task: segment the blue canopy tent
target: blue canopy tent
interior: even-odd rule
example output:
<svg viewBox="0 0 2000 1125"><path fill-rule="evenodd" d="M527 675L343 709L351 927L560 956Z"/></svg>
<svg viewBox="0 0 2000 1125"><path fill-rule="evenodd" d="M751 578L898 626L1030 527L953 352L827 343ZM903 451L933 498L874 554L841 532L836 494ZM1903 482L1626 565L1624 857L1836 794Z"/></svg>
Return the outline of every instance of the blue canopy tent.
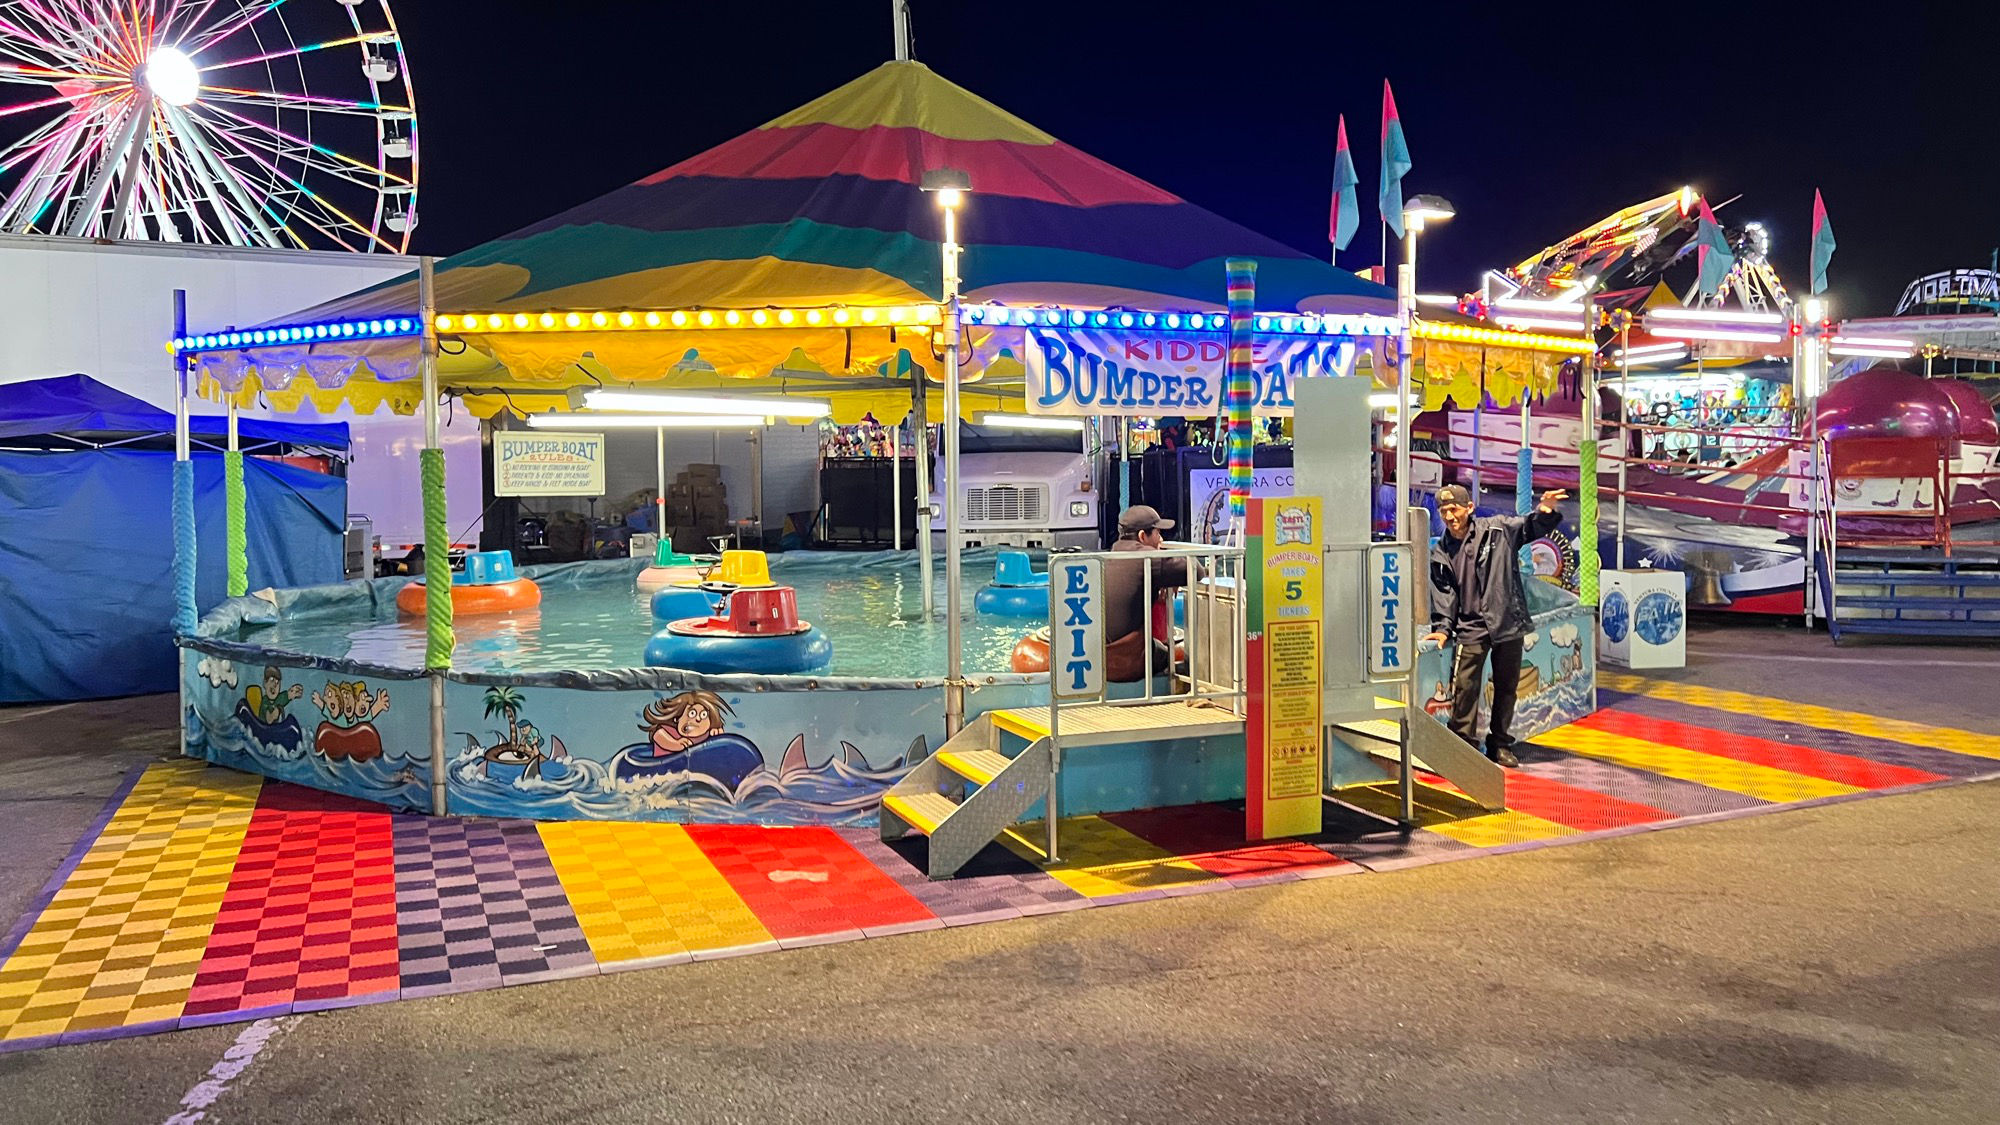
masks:
<svg viewBox="0 0 2000 1125"><path fill-rule="evenodd" d="M0 702L86 699L174 690L178 679L173 636L173 538L170 527L175 416L87 377L73 376L0 386L0 526L8 530L0 539ZM343 579L346 481L252 455L245 459L250 587L322 585ZM196 596L204 607L220 601L225 593L223 454L198 439L223 436L225 418L192 418L200 548ZM297 424L240 420L240 444L251 453L303 448L343 451L349 443L346 424Z"/></svg>

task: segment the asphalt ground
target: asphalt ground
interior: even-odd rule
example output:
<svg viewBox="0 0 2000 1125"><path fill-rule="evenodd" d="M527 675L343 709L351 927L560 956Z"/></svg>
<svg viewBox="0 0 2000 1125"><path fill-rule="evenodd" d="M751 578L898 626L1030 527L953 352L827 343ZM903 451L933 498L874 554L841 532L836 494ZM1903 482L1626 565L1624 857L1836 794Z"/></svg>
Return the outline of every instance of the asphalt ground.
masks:
<svg viewBox="0 0 2000 1125"><path fill-rule="evenodd" d="M1516 854L712 962L0 1056L0 1122L751 1121L1467 1121L2000 1121L2000 782L1875 798ZM16 915L85 829L124 772L172 751L173 701L155 699L0 712L0 914ZM1691 637L1690 669L1669 677L1946 726L2000 732L2000 651L1877 645L1838 649L1794 629L1702 626Z"/></svg>

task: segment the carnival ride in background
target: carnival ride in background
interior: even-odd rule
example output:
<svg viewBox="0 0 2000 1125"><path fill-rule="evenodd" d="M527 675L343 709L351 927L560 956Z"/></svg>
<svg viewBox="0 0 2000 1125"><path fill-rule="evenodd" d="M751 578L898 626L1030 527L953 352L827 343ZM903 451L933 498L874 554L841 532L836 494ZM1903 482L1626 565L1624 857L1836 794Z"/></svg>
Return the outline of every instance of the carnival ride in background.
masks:
<svg viewBox="0 0 2000 1125"><path fill-rule="evenodd" d="M1485 275L1478 293L1456 299L1456 311L1510 329L1592 328L1601 344L1593 372L1567 368L1554 388L1509 387L1506 373L1480 370L1476 381L1454 379L1448 403L1426 394L1427 412L1412 421L1413 446L1436 484L1449 480L1517 493L1522 433L1527 434L1534 488L1577 482L1586 388L1596 386L1600 471L1605 502L1599 530L1605 567L1657 567L1687 571L1692 606L1786 615L1805 612L1816 439L1853 451L1884 439L1934 439L1937 471L1860 469L1851 455L1820 464L1824 506L1854 542L1934 547L1953 542L1954 528L2000 516L2000 444L1990 403L1963 379L1932 379L1880 365L1917 355L1915 342L1878 335L1842 335L1819 302L1794 299L1772 264L1770 232L1762 223L1716 224L1733 262L1709 294L1695 280L1677 289L1668 278L1696 266L1703 200L1690 187L1627 207L1508 268ZM1837 381L1802 389L1796 348L1802 336L1817 342ZM1538 555L1563 578L1562 551Z"/></svg>
<svg viewBox="0 0 2000 1125"><path fill-rule="evenodd" d="M0 233L204 243L252 247L403 253L415 226L419 152L415 105L400 34L386 0L345 0L312 8L262 0L163 4L92 0L0 0Z"/></svg>

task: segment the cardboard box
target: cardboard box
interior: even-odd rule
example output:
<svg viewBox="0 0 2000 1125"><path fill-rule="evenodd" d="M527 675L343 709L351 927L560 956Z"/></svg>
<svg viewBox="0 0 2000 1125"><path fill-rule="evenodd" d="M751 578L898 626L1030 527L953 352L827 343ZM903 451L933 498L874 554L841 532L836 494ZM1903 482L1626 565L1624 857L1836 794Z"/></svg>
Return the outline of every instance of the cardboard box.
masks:
<svg viewBox="0 0 2000 1125"><path fill-rule="evenodd" d="M721 467L715 464L694 463L688 466L684 475L693 478L717 481L721 480Z"/></svg>

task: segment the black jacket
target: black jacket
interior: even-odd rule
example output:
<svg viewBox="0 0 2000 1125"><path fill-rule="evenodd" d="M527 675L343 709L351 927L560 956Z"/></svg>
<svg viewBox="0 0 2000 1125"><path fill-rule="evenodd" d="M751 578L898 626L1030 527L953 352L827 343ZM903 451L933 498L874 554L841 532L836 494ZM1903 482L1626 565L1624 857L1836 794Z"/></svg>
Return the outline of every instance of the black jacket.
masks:
<svg viewBox="0 0 2000 1125"><path fill-rule="evenodd" d="M1464 540L1453 540L1448 532L1437 540L1430 553L1432 629L1446 634L1452 643L1487 643L1517 639L1526 635L1533 627L1521 583L1518 555L1520 547L1558 527L1560 514L1536 509L1527 515L1473 517Z"/></svg>

